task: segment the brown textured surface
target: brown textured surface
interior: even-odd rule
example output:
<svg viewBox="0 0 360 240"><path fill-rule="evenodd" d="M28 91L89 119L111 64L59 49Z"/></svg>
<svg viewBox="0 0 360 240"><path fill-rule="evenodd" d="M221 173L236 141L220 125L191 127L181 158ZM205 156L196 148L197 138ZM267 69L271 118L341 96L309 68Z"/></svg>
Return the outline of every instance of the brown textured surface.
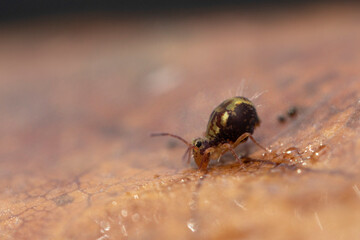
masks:
<svg viewBox="0 0 360 240"><path fill-rule="evenodd" d="M357 8L320 8L297 11L260 14L235 12L211 13L185 17L146 19L78 19L3 25L0 39L0 239L233 239L357 239L360 235L360 180L359 176L360 136L360 16ZM231 156L225 156L220 163L212 164L207 175L181 162L184 146L167 138L149 138L148 133L156 131L168 131L190 139L203 133L211 109L224 99L239 93L241 79L245 79L244 95L250 97L259 92L266 92L255 101L262 124L255 132L255 138L279 155L266 155L251 143L244 144L238 152L249 151L245 165L234 163ZM277 116L284 113L292 104L299 107L299 115L283 124L277 123Z"/></svg>

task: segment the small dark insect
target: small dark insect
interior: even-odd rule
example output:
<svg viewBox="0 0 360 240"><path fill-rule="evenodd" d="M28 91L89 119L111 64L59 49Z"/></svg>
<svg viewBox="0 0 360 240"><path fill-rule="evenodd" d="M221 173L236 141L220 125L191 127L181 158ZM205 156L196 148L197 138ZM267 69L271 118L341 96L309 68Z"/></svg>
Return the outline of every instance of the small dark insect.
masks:
<svg viewBox="0 0 360 240"><path fill-rule="evenodd" d="M277 120L279 121L277 122L283 123L287 120L286 119L284 115L278 115Z"/></svg>
<svg viewBox="0 0 360 240"><path fill-rule="evenodd" d="M290 117L295 117L297 114L298 110L296 106L293 106L289 108L287 112L287 115Z"/></svg>
<svg viewBox="0 0 360 240"><path fill-rule="evenodd" d="M199 169L206 169L211 159L219 159L225 152L230 151L237 160L241 162L234 149L241 143L245 142L249 138L258 146L266 151L270 151L259 144L252 136L255 128L260 125L260 121L253 103L248 99L244 97L234 97L224 101L211 113L204 138L196 138L190 143L176 135L168 133L154 133L150 136L168 136L176 138L185 143L189 147L182 158L188 157L188 163L190 160L190 155L191 153Z"/></svg>
<svg viewBox="0 0 360 240"><path fill-rule="evenodd" d="M277 118L278 122L281 123L285 123L287 121L287 117L291 118L295 118L297 116L298 112L298 108L296 106L292 106L290 107L289 107L286 113L287 116L286 116L282 114L278 115Z"/></svg>

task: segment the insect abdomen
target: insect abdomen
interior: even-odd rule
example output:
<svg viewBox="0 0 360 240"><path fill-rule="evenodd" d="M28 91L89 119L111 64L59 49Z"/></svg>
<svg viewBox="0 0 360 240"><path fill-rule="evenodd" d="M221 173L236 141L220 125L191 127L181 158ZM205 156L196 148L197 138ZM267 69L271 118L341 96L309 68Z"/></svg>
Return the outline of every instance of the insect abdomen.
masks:
<svg viewBox="0 0 360 240"><path fill-rule="evenodd" d="M217 107L212 113L209 120L206 133L206 137L211 141L212 145L216 145L220 143L229 142L235 142L243 133L247 132L252 134L254 130L255 126L259 125L260 121L257 114L256 110L253 104L249 99L242 97L235 97L230 99L226 100Z"/></svg>

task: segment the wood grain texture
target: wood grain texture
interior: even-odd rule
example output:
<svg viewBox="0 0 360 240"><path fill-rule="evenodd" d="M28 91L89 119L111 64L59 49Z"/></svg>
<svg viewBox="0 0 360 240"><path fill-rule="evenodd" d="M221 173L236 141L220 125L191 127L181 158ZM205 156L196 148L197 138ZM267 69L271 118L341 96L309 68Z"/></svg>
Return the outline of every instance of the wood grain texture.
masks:
<svg viewBox="0 0 360 240"><path fill-rule="evenodd" d="M360 180L359 176L360 138L360 16L358 7L320 7L315 8L265 13L237 11L204 13L188 16L145 18L137 19L89 17L1 25L0 40L0 239L259 239L357 239L360 234ZM260 142L273 150L273 154L266 154L250 142L238 147L239 154L248 153L243 164L236 163L231 155L224 156L221 161L211 164L206 174L180 161L186 146L167 138L149 138L149 133L163 131L178 134L189 140L203 134L210 112L224 99L240 94L250 98L259 93L264 93L254 100L262 123L253 136ZM298 115L282 124L277 121L277 116L285 113L290 106L298 106Z"/></svg>

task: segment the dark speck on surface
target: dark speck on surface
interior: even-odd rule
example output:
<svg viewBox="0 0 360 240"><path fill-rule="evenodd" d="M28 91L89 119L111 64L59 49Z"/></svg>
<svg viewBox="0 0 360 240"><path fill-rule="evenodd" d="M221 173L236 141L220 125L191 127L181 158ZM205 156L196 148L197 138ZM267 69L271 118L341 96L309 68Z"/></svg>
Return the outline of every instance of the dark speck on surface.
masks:
<svg viewBox="0 0 360 240"><path fill-rule="evenodd" d="M284 123L285 123L286 119L284 115L278 115L277 120L279 121L277 122Z"/></svg>
<svg viewBox="0 0 360 240"><path fill-rule="evenodd" d="M298 110L296 106L293 106L289 108L287 112L287 115L290 117L295 117L297 114Z"/></svg>
<svg viewBox="0 0 360 240"><path fill-rule="evenodd" d="M53 199L53 200L57 206L64 206L68 204L73 202L74 198L71 196L67 194L62 194L64 195L61 195Z"/></svg>

